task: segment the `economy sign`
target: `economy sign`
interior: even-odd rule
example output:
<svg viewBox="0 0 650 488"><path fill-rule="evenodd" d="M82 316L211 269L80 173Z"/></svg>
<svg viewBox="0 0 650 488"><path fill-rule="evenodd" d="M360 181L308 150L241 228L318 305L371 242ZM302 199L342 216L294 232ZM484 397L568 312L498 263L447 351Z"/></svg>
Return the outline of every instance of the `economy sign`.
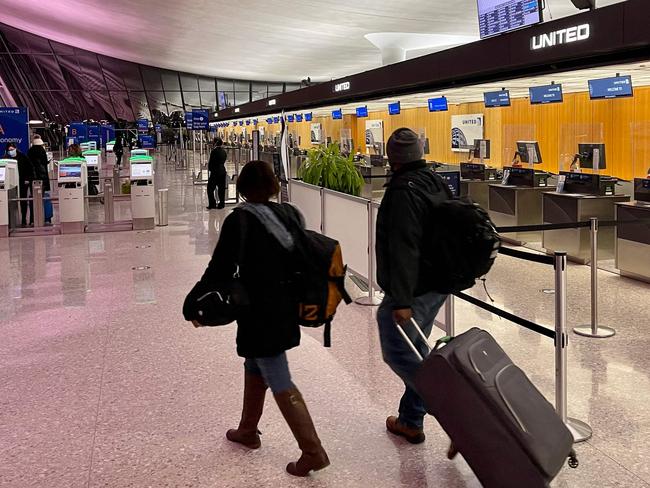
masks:
<svg viewBox="0 0 650 488"><path fill-rule="evenodd" d="M188 130L192 130L193 128L193 116L192 112L185 112L185 121L186 127Z"/></svg>
<svg viewBox="0 0 650 488"><path fill-rule="evenodd" d="M192 126L194 130L208 130L209 126L209 111L206 109L192 109Z"/></svg>
<svg viewBox="0 0 650 488"><path fill-rule="evenodd" d="M4 150L7 143L11 142L16 143L19 150L24 153L27 153L29 146L28 111L26 107L0 107L0 145L0 151Z"/></svg>

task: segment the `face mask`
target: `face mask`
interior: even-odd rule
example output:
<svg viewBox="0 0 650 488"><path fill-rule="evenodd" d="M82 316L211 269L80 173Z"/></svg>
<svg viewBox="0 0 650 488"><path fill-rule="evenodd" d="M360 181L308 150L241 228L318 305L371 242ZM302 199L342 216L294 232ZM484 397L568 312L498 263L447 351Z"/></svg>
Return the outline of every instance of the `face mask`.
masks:
<svg viewBox="0 0 650 488"><path fill-rule="evenodd" d="M12 149L8 151L9 156L12 157L16 157L17 153L17 151L16 149Z"/></svg>

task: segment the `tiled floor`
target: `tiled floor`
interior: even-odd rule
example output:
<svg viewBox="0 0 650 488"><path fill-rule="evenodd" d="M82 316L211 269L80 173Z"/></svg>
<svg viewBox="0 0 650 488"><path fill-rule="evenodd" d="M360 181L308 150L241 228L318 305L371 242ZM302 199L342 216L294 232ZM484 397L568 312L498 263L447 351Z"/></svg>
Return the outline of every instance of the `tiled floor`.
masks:
<svg viewBox="0 0 650 488"><path fill-rule="evenodd" d="M292 372L307 401L333 465L308 480L293 479L284 472L284 465L298 455L295 442L271 399L262 421L263 449L251 453L227 442L223 435L239 418L242 387L242 365L234 350L234 327L195 330L181 318L183 296L201 275L216 241L226 211L205 211L204 188L192 185L184 171L158 171L159 184L170 187L170 225L153 231L0 239L0 487L300 487L480 487L465 462L445 460L446 437L432 418L427 423L427 443L414 447L384 433L384 418L395 411L401 385L382 362L372 310L356 305L342 308L335 323L333 349L322 348L320 331L306 331L301 347L289 353ZM650 487L650 338L650 287L603 271L600 277L602 322L617 327L618 335L605 341L572 336L569 364L569 414L592 424L595 437L577 447L582 465L576 470L565 469L554 483L555 487ZM545 325L553 323L553 296L540 291L553 286L552 271L541 265L500 257L487 283L496 304ZM552 401L554 389L553 343L463 303L457 303L458 330L478 325L490 331ZM569 271L570 324L584 323L589 317L589 269L571 264ZM475 295L485 299L484 289L476 287Z"/></svg>

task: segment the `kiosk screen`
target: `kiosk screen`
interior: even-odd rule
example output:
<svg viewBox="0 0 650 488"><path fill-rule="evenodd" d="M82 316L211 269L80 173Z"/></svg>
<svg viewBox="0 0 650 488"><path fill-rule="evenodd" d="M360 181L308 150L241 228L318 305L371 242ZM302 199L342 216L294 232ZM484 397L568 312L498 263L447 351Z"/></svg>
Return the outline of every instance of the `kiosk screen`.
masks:
<svg viewBox="0 0 650 488"><path fill-rule="evenodd" d="M542 162L541 154L538 142L536 141L517 141L517 152L520 158L521 162L526 163L541 164Z"/></svg>
<svg viewBox="0 0 650 488"><path fill-rule="evenodd" d="M587 144L579 144L578 153L580 161L580 166L583 168L598 169L605 169L606 167L605 144L597 144L589 143Z"/></svg>
<svg viewBox="0 0 650 488"><path fill-rule="evenodd" d="M131 164L131 178L147 178L152 176L152 167L151 163L138 163L136 164Z"/></svg>
<svg viewBox="0 0 650 488"><path fill-rule="evenodd" d="M82 169L81 165L75 164L64 164L60 163L58 169L58 181L73 181L80 180L82 175Z"/></svg>
<svg viewBox="0 0 650 488"><path fill-rule="evenodd" d="M98 156L96 155L92 155L88 156L84 156L87 166L98 166Z"/></svg>

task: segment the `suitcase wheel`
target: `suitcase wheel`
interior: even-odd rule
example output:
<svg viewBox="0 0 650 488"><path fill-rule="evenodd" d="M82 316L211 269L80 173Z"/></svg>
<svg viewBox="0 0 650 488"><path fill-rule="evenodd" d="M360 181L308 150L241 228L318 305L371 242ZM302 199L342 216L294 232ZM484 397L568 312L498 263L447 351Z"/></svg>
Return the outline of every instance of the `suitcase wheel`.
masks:
<svg viewBox="0 0 650 488"><path fill-rule="evenodd" d="M455 447L453 443L451 443L448 450L447 454L447 458L450 460L452 460L458 455L458 451Z"/></svg>
<svg viewBox="0 0 650 488"><path fill-rule="evenodd" d="M568 464L570 468L576 469L579 465L579 461L574 450L569 455Z"/></svg>

